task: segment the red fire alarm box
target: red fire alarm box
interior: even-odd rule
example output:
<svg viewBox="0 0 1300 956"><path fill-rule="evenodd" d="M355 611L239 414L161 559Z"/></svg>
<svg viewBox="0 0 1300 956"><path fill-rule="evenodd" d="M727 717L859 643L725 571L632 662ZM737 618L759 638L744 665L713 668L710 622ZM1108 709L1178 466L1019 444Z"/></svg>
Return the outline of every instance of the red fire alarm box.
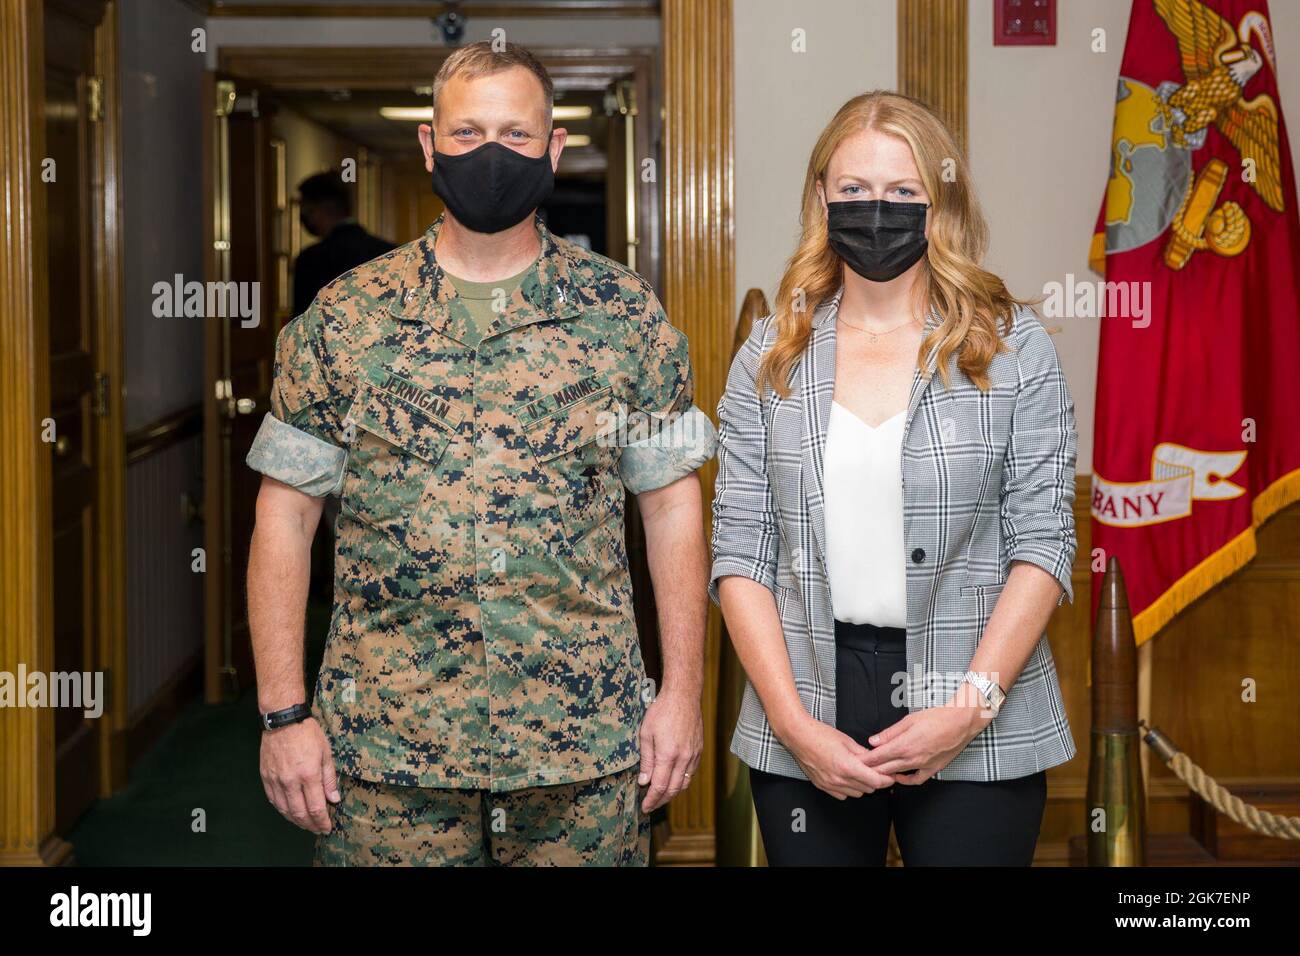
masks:
<svg viewBox="0 0 1300 956"><path fill-rule="evenodd" d="M1056 45L1057 0L994 0L994 45Z"/></svg>

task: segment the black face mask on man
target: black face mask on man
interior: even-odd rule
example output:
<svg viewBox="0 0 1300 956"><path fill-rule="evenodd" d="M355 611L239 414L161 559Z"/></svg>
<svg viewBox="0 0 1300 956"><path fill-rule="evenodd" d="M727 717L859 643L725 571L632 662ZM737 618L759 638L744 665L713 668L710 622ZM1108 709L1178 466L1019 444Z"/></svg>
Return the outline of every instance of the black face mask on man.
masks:
<svg viewBox="0 0 1300 956"><path fill-rule="evenodd" d="M926 214L929 204L869 200L827 203L829 244L854 272L871 281L882 282L892 280L906 271L924 255L928 244L925 234Z"/></svg>
<svg viewBox="0 0 1300 956"><path fill-rule="evenodd" d="M450 155L435 151L432 187L458 221L475 232L496 233L517 225L551 195L555 183L549 148L539 158L528 157L498 142L487 142L464 154Z"/></svg>

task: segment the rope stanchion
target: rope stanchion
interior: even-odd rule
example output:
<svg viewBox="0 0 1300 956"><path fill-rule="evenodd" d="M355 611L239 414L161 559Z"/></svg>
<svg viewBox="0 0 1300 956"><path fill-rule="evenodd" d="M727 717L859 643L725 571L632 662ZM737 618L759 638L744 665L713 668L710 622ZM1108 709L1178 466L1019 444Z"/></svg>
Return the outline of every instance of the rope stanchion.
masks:
<svg viewBox="0 0 1300 956"><path fill-rule="evenodd" d="M1277 815L1252 806L1234 795L1208 775L1156 728L1148 727L1144 720L1138 722L1144 733L1144 740L1164 763L1187 785L1217 810L1236 822L1256 832L1282 839L1300 839L1300 818Z"/></svg>

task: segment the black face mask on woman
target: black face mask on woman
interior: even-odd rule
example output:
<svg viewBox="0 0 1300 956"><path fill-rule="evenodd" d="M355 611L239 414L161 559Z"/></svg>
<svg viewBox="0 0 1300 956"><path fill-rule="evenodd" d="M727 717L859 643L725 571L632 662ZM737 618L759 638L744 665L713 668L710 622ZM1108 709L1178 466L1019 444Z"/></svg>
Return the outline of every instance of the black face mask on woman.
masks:
<svg viewBox="0 0 1300 956"><path fill-rule="evenodd" d="M498 142L487 142L464 154L454 155L435 152L431 186L458 221L475 232L496 233L519 224L541 203L551 195L554 185L554 176L549 149L537 158L528 157Z"/></svg>
<svg viewBox="0 0 1300 956"><path fill-rule="evenodd" d="M892 280L906 271L924 255L928 244L925 234L926 214L929 204L869 200L827 203L829 244L854 272L871 281L882 282Z"/></svg>

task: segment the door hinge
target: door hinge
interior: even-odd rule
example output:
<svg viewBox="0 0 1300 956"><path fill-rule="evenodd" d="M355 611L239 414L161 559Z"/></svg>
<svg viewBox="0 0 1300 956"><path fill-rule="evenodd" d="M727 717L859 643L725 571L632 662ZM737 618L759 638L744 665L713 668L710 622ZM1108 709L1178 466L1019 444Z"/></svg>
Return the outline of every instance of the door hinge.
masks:
<svg viewBox="0 0 1300 956"><path fill-rule="evenodd" d="M259 95L259 91L254 90L249 93L237 96L232 108L234 112L245 113L249 114L252 118L256 119L260 118Z"/></svg>
<svg viewBox="0 0 1300 956"><path fill-rule="evenodd" d="M100 417L107 417L109 413L109 388L110 380L107 373L95 372L93 378L93 412Z"/></svg>
<svg viewBox="0 0 1300 956"><path fill-rule="evenodd" d="M86 76L86 82L88 117L90 122L97 123L102 122L104 109L103 96L103 81L101 77L96 75Z"/></svg>

